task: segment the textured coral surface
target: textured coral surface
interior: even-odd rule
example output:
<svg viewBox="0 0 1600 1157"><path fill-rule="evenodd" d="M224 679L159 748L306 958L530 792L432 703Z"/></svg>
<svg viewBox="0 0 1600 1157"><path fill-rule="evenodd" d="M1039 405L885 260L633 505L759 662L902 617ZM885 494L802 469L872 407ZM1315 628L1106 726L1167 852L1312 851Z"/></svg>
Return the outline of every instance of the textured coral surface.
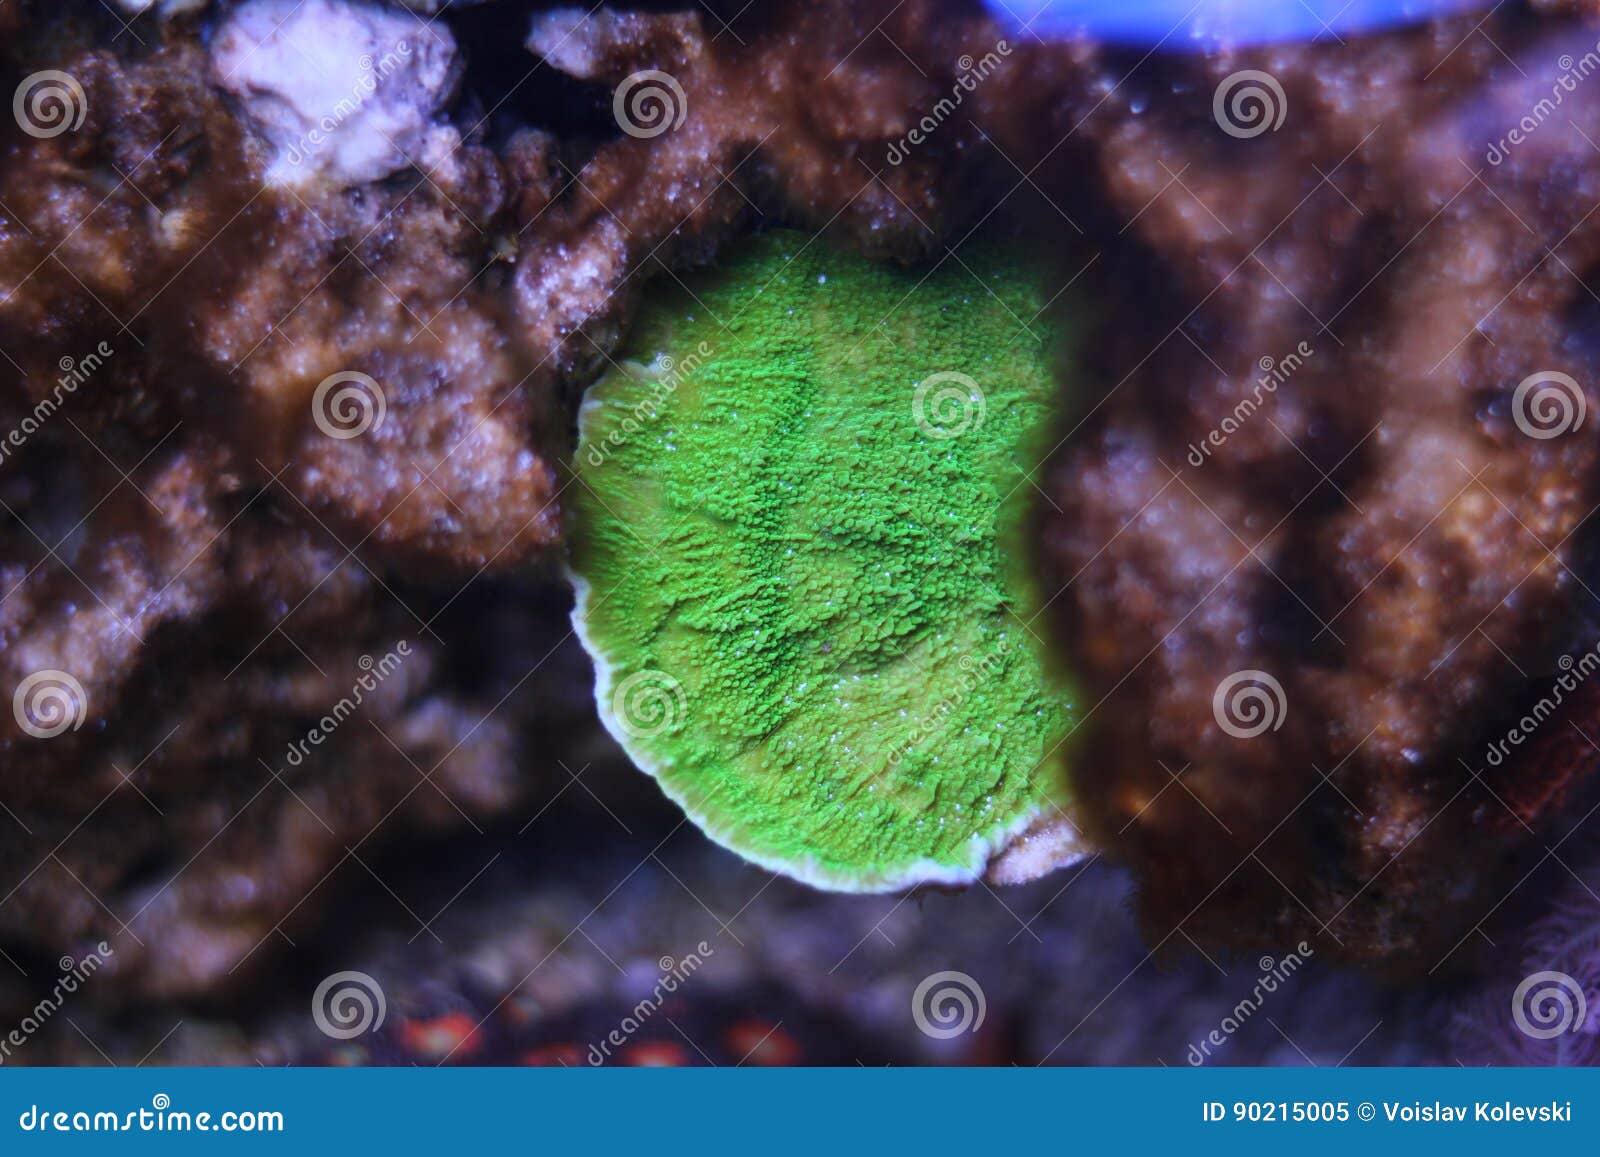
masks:
<svg viewBox="0 0 1600 1157"><path fill-rule="evenodd" d="M773 231L731 253L722 268L641 311L622 362L586 394L570 507L582 637L600 669L597 700L612 733L704 830L754 860L822 886L851 891L894 891L925 883L972 884L1020 830L1042 818L1066 823L1062 747L1072 724L1072 691L1047 677L1043 642L1023 624L1033 609L1020 532L1028 497L1018 461L1036 453L1059 396L1049 350L1063 323L1045 314L1047 279L997 246L968 251L969 265L899 272L874 265L796 231Z"/></svg>

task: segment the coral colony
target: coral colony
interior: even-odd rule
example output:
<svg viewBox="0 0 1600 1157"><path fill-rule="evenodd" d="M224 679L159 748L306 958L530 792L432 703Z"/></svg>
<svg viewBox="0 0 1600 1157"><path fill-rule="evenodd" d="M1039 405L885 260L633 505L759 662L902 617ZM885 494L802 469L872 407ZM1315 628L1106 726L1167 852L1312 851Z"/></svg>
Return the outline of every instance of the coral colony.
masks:
<svg viewBox="0 0 1600 1157"><path fill-rule="evenodd" d="M695 287L654 300L640 318L624 362L591 390L582 413L571 559L580 590L576 621L599 670L597 700L613 734L710 835L756 862L825 887L858 891L973 881L1020 830L1061 803L1060 750L1075 718L1071 693L1048 678L1027 622L1029 595L1016 561L1029 452L1048 429L1055 389L1042 310L1050 294L1012 257L979 248L932 269L893 270L792 232L762 235Z"/></svg>

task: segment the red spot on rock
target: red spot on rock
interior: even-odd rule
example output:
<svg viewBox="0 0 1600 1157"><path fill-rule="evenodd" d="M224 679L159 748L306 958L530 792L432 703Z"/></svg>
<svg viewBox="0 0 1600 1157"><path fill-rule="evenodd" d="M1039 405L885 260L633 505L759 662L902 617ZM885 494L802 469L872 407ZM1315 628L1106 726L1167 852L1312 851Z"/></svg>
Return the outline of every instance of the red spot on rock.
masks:
<svg viewBox="0 0 1600 1157"><path fill-rule="evenodd" d="M529 993L517 993L505 1004L505 1015L512 1023L520 1026L530 1024L538 1020L544 1011L540 1002Z"/></svg>
<svg viewBox="0 0 1600 1157"><path fill-rule="evenodd" d="M558 1044L526 1050L519 1058L519 1063L526 1067L576 1067L584 1065L585 1061L581 1051L577 1046L569 1044Z"/></svg>
<svg viewBox="0 0 1600 1157"><path fill-rule="evenodd" d="M363 1046L352 1044L337 1047L327 1058L327 1065L337 1067L359 1067L368 1063L369 1055L368 1050Z"/></svg>
<svg viewBox="0 0 1600 1157"><path fill-rule="evenodd" d="M478 1051L482 1044L482 1037L473 1018L464 1013L452 1013L428 1020L403 1019L401 1027L401 1040L407 1051L436 1062L443 1061L460 1062L468 1059Z"/></svg>
<svg viewBox="0 0 1600 1157"><path fill-rule="evenodd" d="M798 1062L802 1050L792 1036L770 1022L754 1019L747 1019L737 1023L728 1031L727 1040L729 1050L745 1064L763 1066L789 1066Z"/></svg>
<svg viewBox="0 0 1600 1157"><path fill-rule="evenodd" d="M619 1059L623 1064L638 1067L685 1067L691 1062L686 1050L673 1042L661 1041L650 1041L631 1045L620 1054Z"/></svg>

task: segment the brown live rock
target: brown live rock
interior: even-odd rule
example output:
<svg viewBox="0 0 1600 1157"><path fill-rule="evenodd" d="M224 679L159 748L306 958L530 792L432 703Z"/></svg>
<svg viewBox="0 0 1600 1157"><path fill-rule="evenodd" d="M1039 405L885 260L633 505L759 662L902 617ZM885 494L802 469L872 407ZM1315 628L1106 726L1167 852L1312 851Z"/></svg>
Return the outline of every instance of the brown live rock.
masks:
<svg viewBox="0 0 1600 1157"><path fill-rule="evenodd" d="M1562 371L1593 387L1596 349L1585 339L1598 246L1583 222L1600 194L1600 165L1584 135L1600 134L1600 97L1580 92L1557 124L1494 167L1484 151L1540 94L1490 43L1462 44L1451 27L1373 39L1336 52L1292 48L1221 57L1179 68L1173 86L1206 94L1237 68L1265 68L1283 84L1292 114L1279 134L1242 141L1194 126L1192 106L1170 114L1135 87L1092 123L1113 208L1143 240L1172 285L1155 329L1115 335L1102 353L1106 391L1056 451L1040 524L1057 636L1093 678L1091 734L1077 774L1091 829L1141 867L1152 937L1272 945L1306 934L1349 956L1434 963L1503 891L1532 827L1514 823L1480 776L1492 727L1571 646L1591 581L1579 570L1598 481L1593 426L1543 440L1521 434L1512 421L1513 388L1536 371ZM1269 672L1284 691L1280 727L1246 739L1223 731L1212 702L1224 678L1247 669ZM1550 802L1591 772L1593 760L1567 759L1556 767L1518 755L1508 772L1520 801ZM1531 66L1593 43L1592 32L1508 23L1493 34ZM1525 806L1527 824L1549 823L1554 811ZM1218 443L1207 436L1242 413Z"/></svg>
<svg viewBox="0 0 1600 1157"><path fill-rule="evenodd" d="M79 728L38 740L5 714L0 796L16 829L0 845L0 936L26 960L108 938L118 946L102 1001L239 992L397 845L503 816L551 772L559 745L595 732L585 667L559 626L565 597L550 562L561 528L557 465L571 438L571 401L622 331L636 286L676 262L701 260L758 219L744 199L861 237L877 253L924 254L951 219L928 161L876 184L861 144L904 129L933 88L887 45L869 48L832 78L817 76L804 54L866 34L867 17L803 16L760 35L760 60L713 45L696 20L638 20L627 34L652 42L675 35L704 71L685 76L696 113L681 141L619 139L589 150L553 126L526 125L497 139L467 114L442 122L462 143L428 169L402 164L384 180L279 184L265 177L275 159L230 71L216 66L192 21L140 22L140 37L112 37L108 18L57 19L35 4L6 50L17 76L59 68L82 84L86 115L74 131L37 137L7 122L0 180L0 419L30 434L1 464L0 667L8 694L36 671L64 670L83 688ZM375 661L404 640L411 649L399 671L295 765L288 755ZM317 422L362 421L357 394L344 411L314 399L329 375L365 375L384 407L356 437L334 437ZM765 69L783 70L765 105L717 99ZM480 586L497 580L521 594L485 603ZM607 319L579 336L574 321L594 311ZM923 8L900 35L935 24ZM596 275L537 288L540 276ZM437 634L458 618L448 651Z"/></svg>
<svg viewBox="0 0 1600 1157"><path fill-rule="evenodd" d="M567 785L566 755L598 745L587 666L565 630L561 494L576 402L625 336L638 294L768 223L822 230L882 261L946 260L977 223L1001 216L1055 256L1084 306L1070 416L1038 482L1036 565L1049 603L1039 623L1082 677L1086 723L1074 761L1079 818L1109 859L1133 867L1149 945L1316 943L1330 955L1432 966L1500 895L1538 836L1585 798L1593 754L1556 726L1489 774L1483 752L1592 633L1588 518L1597 492L1595 307L1600 91L1584 88L1498 164L1485 153L1538 99L1552 60L1593 48L1592 4L1478 17L1337 44L1170 58L1018 36L997 68L896 164L895 149L1003 34L973 4L872 1L655 13L525 11L513 3L449 9L433 26L443 67L413 91L401 157L288 169L256 76L218 59L250 53L236 4L119 30L100 5L0 5L6 82L58 68L82 84L86 115L76 130L41 138L6 120L0 154L0 428L37 427L0 459L0 692L47 668L71 673L86 699L81 727L41 740L0 716L0 941L30 963L109 938L117 951L95 1006L233 996L350 911L340 906L392 858L499 823L520 828L532 800ZM1540 371L1568 372L1585 388L1591 420L1564 437L1529 438L1512 421L1514 387ZM1281 129L1244 140L1220 131L1211 94L1241 68L1269 70L1289 101ZM1284 689L1282 726L1245 740L1222 731L1212 705L1220 681L1243 670L1267 671ZM684 97L665 132L631 134L612 117L619 84L650 68L672 74ZM404 661L330 730L320 721L402 641ZM1248 399L1252 405L1218 445L1208 437ZM336 0L317 0L299 15L350 12Z"/></svg>

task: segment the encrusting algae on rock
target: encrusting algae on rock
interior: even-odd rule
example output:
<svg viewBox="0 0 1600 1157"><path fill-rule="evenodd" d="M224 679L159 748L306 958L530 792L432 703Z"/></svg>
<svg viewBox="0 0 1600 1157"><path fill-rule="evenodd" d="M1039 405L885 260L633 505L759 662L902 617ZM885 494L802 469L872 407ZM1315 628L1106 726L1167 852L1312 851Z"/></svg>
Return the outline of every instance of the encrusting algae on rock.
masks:
<svg viewBox="0 0 1600 1157"><path fill-rule="evenodd" d="M1058 390L1043 317L1050 290L1004 249L977 247L931 270L894 270L790 232L759 236L699 283L646 303L621 363L591 388L582 411L572 504L577 627L597 665L599 711L616 738L709 835L756 863L823 887L860 892L973 881L1020 831L1065 805L1060 751L1076 720L1072 692L1048 675L1033 631L1019 535L1031 468L1051 425Z"/></svg>

